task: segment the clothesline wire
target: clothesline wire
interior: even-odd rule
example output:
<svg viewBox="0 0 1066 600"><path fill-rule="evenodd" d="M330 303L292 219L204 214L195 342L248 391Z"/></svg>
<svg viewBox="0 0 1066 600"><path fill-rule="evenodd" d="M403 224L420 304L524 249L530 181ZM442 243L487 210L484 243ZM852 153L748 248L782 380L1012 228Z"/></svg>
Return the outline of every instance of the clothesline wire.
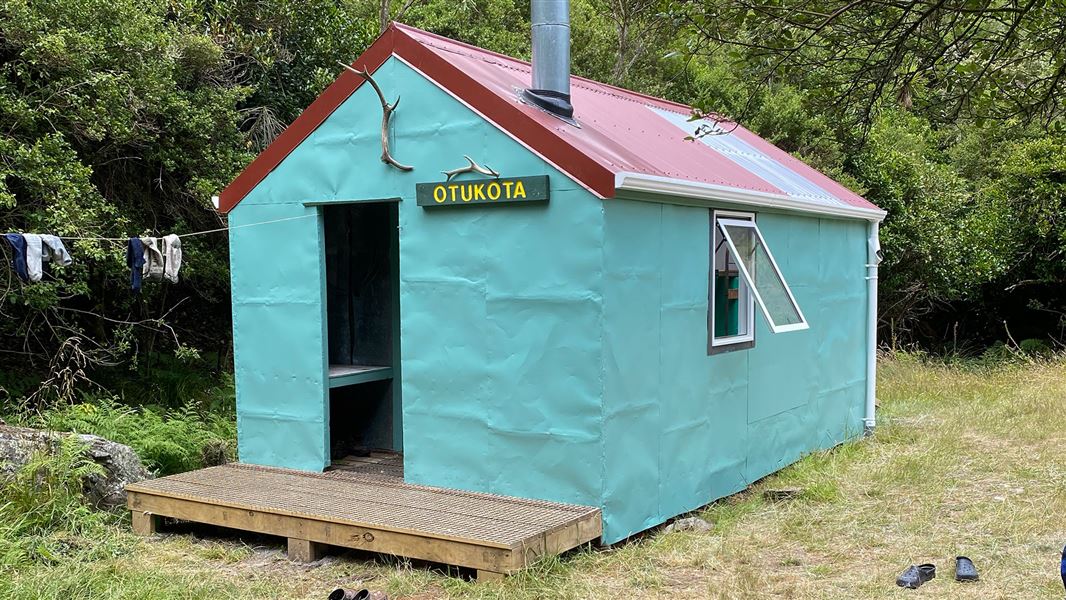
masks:
<svg viewBox="0 0 1066 600"><path fill-rule="evenodd" d="M190 237L226 231L233 229L263 225L280 222L307 218L316 217L317 213L297 216L281 218L272 220L213 229L183 234L179 234L180 238ZM56 236L63 240L89 240L119 242L127 242L130 238L122 238L87 236Z"/></svg>

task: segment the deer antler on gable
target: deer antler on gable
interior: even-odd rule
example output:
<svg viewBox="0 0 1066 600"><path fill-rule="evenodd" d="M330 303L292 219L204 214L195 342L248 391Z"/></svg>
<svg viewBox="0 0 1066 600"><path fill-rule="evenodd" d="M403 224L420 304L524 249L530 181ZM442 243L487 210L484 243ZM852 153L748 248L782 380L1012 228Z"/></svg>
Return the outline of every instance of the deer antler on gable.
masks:
<svg viewBox="0 0 1066 600"><path fill-rule="evenodd" d="M370 74L365 68L362 70L356 69L338 60L338 64L358 75L368 82L373 88L377 94L381 103L383 111L381 134L382 153L381 158L383 162L403 171L411 171L414 167L399 163L390 154L388 137L389 123L391 115L399 104L400 98L390 105L386 100L379 86Z"/></svg>
<svg viewBox="0 0 1066 600"><path fill-rule="evenodd" d="M463 156L469 162L468 166L458 168L441 172L447 176L447 181L451 181L451 178L462 173L470 172L474 172L485 175L498 178L500 174L489 167L483 167L479 165L467 155Z"/></svg>

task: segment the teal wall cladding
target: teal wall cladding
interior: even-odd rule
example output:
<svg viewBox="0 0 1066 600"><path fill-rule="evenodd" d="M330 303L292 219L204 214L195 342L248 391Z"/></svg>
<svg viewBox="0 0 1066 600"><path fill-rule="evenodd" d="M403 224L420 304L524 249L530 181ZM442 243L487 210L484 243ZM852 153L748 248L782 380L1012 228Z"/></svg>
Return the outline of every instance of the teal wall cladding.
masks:
<svg viewBox="0 0 1066 600"><path fill-rule="evenodd" d="M396 159L416 168L403 173L380 162L381 105L370 86L362 86L242 201L232 214L240 223L322 210L303 203L324 204L399 198L401 361L394 373L402 382L405 477L410 482L599 506L602 488L601 375L603 203L399 60L391 58L374 74L389 101L403 99L392 119L391 150ZM328 415L325 384L326 356L323 250L320 225L312 218L237 230L232 240L235 342L241 418L240 460L320 471L328 464ZM508 177L548 175L551 202L478 206L419 207L416 203L416 183L444 181L441 171L466 165L464 154Z"/></svg>
<svg viewBox="0 0 1066 600"><path fill-rule="evenodd" d="M234 333L241 461L311 470L323 470L330 460L324 205L398 199L400 360L390 365L401 389L405 477L409 482L603 507L606 543L611 543L728 494L814 450L829 447L861 431L865 346L865 223L759 212L758 222L809 321L810 330L773 335L758 315L755 348L707 356L709 209L624 200L601 201L395 57L374 73L388 99L404 98L392 120L391 153L415 170L403 173L380 162L381 105L370 86L361 87L271 173L230 214ZM493 205L417 206L416 183L443 181L442 171L466 165L464 154L508 177L549 176L550 202Z"/></svg>
<svg viewBox="0 0 1066 600"><path fill-rule="evenodd" d="M242 462L320 471L329 463L327 383L323 350L325 346L324 279L322 252L322 222L317 210L293 202L268 205L244 202L229 213L234 355L237 396L239 457Z"/></svg>
<svg viewBox="0 0 1066 600"><path fill-rule="evenodd" d="M620 200L605 201L604 347L605 541L615 541L733 492L815 450L830 447L860 433L865 379L865 222L815 218L760 212L756 220L810 323L810 330L771 334L761 314L757 316L755 348L707 356L707 329L710 209Z"/></svg>

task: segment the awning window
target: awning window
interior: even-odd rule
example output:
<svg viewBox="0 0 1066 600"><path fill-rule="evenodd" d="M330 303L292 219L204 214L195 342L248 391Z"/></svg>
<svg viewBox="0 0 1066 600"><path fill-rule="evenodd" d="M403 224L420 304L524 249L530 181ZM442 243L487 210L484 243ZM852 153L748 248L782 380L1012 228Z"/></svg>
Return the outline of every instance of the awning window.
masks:
<svg viewBox="0 0 1066 600"><path fill-rule="evenodd" d="M756 301L765 316L772 331L778 333L805 329L809 327L789 287L783 277L755 221L731 219L717 219L718 226L737 261L741 276L753 292Z"/></svg>

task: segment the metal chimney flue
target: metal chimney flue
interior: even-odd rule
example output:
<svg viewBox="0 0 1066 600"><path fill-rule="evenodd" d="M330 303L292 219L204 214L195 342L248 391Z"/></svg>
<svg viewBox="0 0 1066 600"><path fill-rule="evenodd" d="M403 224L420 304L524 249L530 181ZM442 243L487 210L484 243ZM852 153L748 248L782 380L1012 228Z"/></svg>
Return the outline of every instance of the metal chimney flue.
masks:
<svg viewBox="0 0 1066 600"><path fill-rule="evenodd" d="M573 109L570 98L570 0L531 0L532 46L532 87L523 91L522 96L525 101L558 116L572 121Z"/></svg>

